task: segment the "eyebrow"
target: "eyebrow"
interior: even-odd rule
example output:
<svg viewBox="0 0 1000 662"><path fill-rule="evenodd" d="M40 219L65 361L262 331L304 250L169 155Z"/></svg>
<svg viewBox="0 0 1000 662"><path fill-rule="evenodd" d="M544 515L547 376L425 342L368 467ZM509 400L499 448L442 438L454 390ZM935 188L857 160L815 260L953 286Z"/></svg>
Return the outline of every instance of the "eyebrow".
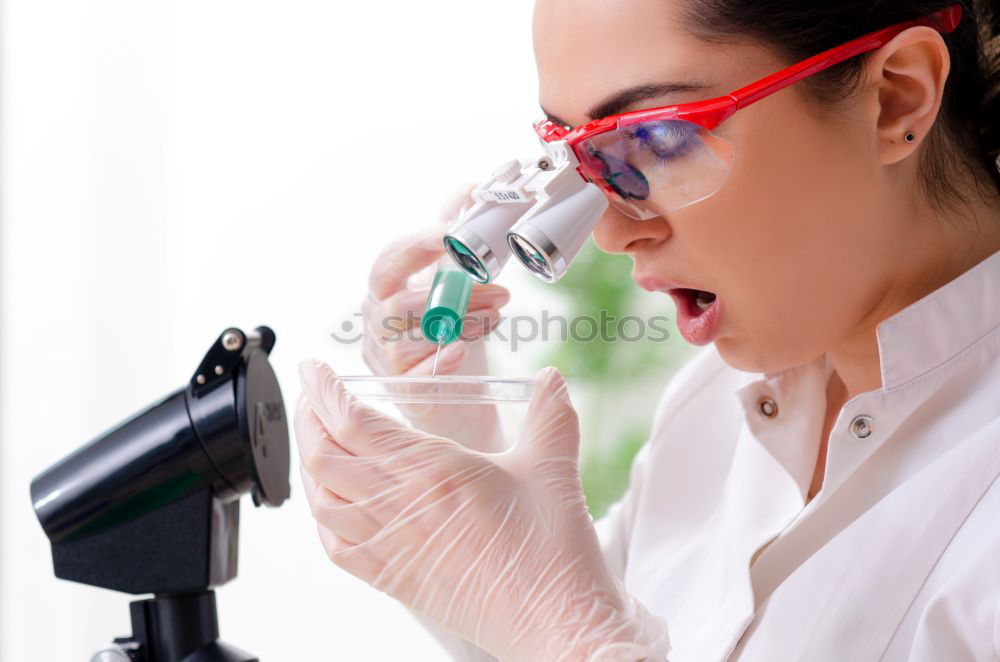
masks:
<svg viewBox="0 0 1000 662"><path fill-rule="evenodd" d="M589 109L586 113L587 117L592 120L618 114L638 103L670 94L679 94L693 92L707 89L712 87L705 83L693 81L673 82L637 85L617 92ZM543 107L542 109L548 119L563 126L572 126L571 124L550 113Z"/></svg>

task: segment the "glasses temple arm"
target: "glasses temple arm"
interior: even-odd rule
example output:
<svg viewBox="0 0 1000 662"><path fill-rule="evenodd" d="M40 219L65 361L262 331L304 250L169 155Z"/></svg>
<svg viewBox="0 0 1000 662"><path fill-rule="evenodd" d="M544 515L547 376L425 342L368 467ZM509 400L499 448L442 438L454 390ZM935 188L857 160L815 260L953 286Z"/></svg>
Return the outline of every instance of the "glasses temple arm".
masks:
<svg viewBox="0 0 1000 662"><path fill-rule="evenodd" d="M933 14L873 32L834 48L830 49L779 72L734 91L728 95L736 102L736 109L740 109L822 70L826 69L857 55L880 48L904 30L917 26L929 26L943 33L949 33L955 29L962 15L961 6L956 4Z"/></svg>

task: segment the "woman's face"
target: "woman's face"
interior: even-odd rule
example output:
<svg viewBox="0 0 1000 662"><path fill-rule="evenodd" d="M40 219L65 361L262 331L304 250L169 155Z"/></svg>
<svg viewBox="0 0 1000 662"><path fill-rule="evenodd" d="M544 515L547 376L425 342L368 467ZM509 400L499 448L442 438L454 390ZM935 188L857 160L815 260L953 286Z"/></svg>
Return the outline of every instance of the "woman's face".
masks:
<svg viewBox="0 0 1000 662"><path fill-rule="evenodd" d="M721 124L713 133L735 145L735 157L727 181L714 196L652 220L634 220L612 209L600 221L593 235L602 251L629 254L634 262L633 276L643 288L665 290L679 284L716 294L718 320L708 338L692 316L700 311L690 294L674 293L679 308L691 309L678 320L690 341L702 344L713 341L726 361L738 369L760 372L773 371L811 360L867 326L891 280L897 258L885 246L898 246L905 231L899 213L889 214L889 181L876 153L877 143L870 109L839 112L836 120L824 117L806 105L795 85L745 108ZM679 23L679 0L537 0L534 29L541 105L552 116L574 127L602 115L721 96L790 64L751 41L721 47L691 37ZM605 104L621 92L637 86L656 86L670 82L698 83L702 88L624 100L625 106Z"/></svg>

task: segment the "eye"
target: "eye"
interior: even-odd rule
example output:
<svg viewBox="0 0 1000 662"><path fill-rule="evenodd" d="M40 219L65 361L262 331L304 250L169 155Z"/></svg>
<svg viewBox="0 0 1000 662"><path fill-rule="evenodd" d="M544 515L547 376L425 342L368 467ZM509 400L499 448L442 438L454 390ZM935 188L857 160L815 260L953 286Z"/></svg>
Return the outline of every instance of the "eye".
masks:
<svg viewBox="0 0 1000 662"><path fill-rule="evenodd" d="M641 171L630 163L611 154L590 149L590 155L601 163L601 180L624 200L634 199L639 200L644 200L650 195L650 189L648 181Z"/></svg>
<svg viewBox="0 0 1000 662"><path fill-rule="evenodd" d="M665 160L678 157L690 150L698 134L698 127L691 123L683 121L662 121L645 123L632 130L625 132L628 136L659 158Z"/></svg>

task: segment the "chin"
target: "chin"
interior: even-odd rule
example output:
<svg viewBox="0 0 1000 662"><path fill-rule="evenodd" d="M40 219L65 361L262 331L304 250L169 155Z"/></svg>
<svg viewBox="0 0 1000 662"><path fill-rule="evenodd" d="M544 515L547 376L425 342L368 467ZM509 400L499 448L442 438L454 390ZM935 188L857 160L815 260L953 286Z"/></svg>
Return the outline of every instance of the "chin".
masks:
<svg viewBox="0 0 1000 662"><path fill-rule="evenodd" d="M728 365L737 370L754 373L769 373L781 371L795 365L795 361L790 361L777 350L770 350L745 337L734 337L724 336L713 341L721 357Z"/></svg>

